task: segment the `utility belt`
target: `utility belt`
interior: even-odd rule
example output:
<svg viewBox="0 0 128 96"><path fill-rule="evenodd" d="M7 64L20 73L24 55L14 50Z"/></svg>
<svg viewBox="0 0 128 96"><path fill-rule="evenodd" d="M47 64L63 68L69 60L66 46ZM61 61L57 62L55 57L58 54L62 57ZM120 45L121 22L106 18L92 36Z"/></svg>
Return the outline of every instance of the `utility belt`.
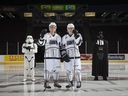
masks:
<svg viewBox="0 0 128 96"><path fill-rule="evenodd" d="M33 60L31 59L34 59L34 56L31 56L29 59L26 55L25 57L29 63Z"/></svg>

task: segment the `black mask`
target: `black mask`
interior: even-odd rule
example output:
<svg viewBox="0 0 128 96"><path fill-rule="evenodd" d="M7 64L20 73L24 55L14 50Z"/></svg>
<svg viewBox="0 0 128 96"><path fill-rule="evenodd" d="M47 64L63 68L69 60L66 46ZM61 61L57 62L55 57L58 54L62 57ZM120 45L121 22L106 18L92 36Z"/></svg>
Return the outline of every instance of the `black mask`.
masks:
<svg viewBox="0 0 128 96"><path fill-rule="evenodd" d="M103 39L104 38L103 33L104 32L100 31L98 36L96 37L99 39Z"/></svg>
<svg viewBox="0 0 128 96"><path fill-rule="evenodd" d="M28 44L33 44L30 42L28 42Z"/></svg>

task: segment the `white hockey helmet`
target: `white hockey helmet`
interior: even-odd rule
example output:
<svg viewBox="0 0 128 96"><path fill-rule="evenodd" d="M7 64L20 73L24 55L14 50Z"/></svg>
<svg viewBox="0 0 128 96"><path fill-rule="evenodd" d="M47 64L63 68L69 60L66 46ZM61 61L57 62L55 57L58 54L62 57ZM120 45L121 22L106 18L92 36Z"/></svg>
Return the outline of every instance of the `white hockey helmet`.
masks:
<svg viewBox="0 0 128 96"><path fill-rule="evenodd" d="M73 23L69 23L67 26L67 28L75 28L74 24Z"/></svg>
<svg viewBox="0 0 128 96"><path fill-rule="evenodd" d="M26 39L26 43L33 43L34 41L32 36L30 35L28 35Z"/></svg>
<svg viewBox="0 0 128 96"><path fill-rule="evenodd" d="M57 26L55 22L51 22L49 25L49 27L53 26L57 27Z"/></svg>

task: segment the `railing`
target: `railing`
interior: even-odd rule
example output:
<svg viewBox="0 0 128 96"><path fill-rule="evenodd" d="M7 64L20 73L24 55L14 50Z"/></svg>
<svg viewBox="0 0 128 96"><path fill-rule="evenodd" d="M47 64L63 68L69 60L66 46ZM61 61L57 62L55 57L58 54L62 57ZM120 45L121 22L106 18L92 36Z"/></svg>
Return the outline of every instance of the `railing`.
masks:
<svg viewBox="0 0 128 96"><path fill-rule="evenodd" d="M0 42L0 54L2 55L15 54L21 54L22 44L23 43L17 42L13 43L15 42Z"/></svg>
<svg viewBox="0 0 128 96"><path fill-rule="evenodd" d="M21 53L22 48L22 44L24 43L20 42L0 42L0 55L16 54L21 54L22 52ZM127 45L128 47L128 42L113 41L109 42L111 41L108 42L109 49L109 53L128 53L128 48ZM83 45L82 43L82 47L81 47L83 51L79 50L82 52L80 53L85 53L85 54L89 53L90 47L89 45L88 47L89 44L86 40Z"/></svg>

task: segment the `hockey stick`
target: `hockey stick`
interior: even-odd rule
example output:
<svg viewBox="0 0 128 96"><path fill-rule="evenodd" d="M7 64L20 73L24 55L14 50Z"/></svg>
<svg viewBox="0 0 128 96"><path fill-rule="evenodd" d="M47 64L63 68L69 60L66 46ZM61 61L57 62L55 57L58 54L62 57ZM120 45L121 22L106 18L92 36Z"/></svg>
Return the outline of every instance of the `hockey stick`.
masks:
<svg viewBox="0 0 128 96"><path fill-rule="evenodd" d="M46 51L44 54L44 73L45 77L44 77L47 81L47 72L46 68L47 70L46 58ZM44 93L46 90L46 86L44 85L44 87L45 87L43 91ZM45 85L46 81L44 79L44 83ZM45 50L46 50L46 49L45 48Z"/></svg>
<svg viewBox="0 0 128 96"><path fill-rule="evenodd" d="M74 63L73 61L74 65L73 64L74 70L73 69L74 75L74 77L73 75L74 79L73 82L74 80L74 85L73 83L74 87L73 90L75 88L76 84L76 75L75 77L76 73L76 65L75 60L76 62L75 58L75 54L76 56L75 51L75 38L74 40Z"/></svg>

